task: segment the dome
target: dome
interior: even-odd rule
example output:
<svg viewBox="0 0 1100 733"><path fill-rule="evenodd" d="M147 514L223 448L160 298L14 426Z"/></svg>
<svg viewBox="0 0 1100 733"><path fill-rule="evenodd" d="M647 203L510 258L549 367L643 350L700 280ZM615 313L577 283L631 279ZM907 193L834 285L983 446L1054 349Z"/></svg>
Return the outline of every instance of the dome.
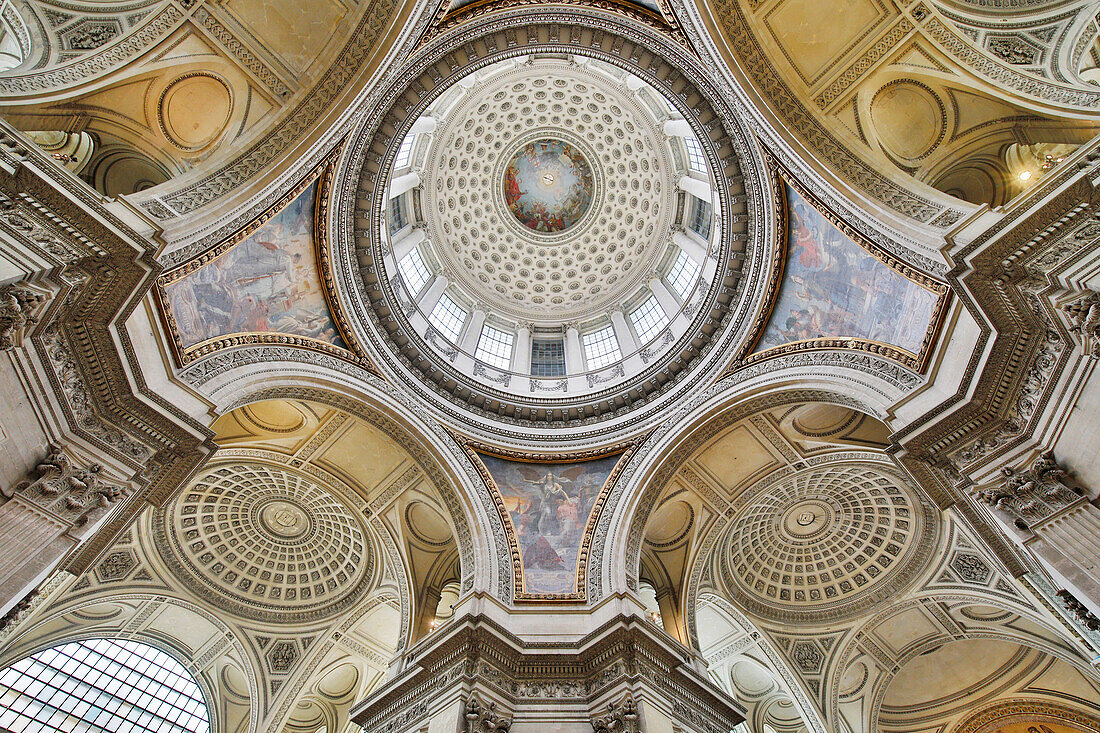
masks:
<svg viewBox="0 0 1100 733"><path fill-rule="evenodd" d="M711 346L736 311L736 326L744 328L752 301L739 277L745 261L766 269L763 246L748 252L748 196L737 172L741 161L722 126L700 127L697 112L629 69L578 54L533 54L495 61L460 77L409 115L403 132L387 138L384 179L377 179L368 156L360 175L359 206L371 197L379 210L379 230L354 228L356 258L349 263L363 283L363 340L381 350L370 355L409 384L479 415L524 422L559 423L621 417L705 362L716 368ZM720 181L711 167L720 160L724 174ZM724 140L723 158L713 157Z"/></svg>
<svg viewBox="0 0 1100 733"><path fill-rule="evenodd" d="M485 302L488 312L512 321L557 324L606 314L614 304L634 295L668 248L676 199L673 146L664 133L662 117L667 116L671 106L646 86L651 105L625 90L615 71L597 62L579 63L556 59L502 62L477 74L452 97L444 97L424 113L437 126L422 143L423 155L411 159L410 169L420 169L428 248L467 303ZM390 238L400 239L391 222Z"/></svg>

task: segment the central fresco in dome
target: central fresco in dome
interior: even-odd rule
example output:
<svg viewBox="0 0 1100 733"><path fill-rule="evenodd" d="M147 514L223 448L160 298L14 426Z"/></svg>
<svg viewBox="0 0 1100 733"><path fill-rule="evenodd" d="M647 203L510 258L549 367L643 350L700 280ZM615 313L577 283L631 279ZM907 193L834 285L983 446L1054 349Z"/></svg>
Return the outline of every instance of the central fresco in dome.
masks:
<svg viewBox="0 0 1100 733"><path fill-rule="evenodd" d="M582 154L572 145L556 139L541 139L527 144L514 155L504 172L504 195L509 209L522 224L534 231L551 233L564 231L576 223L589 209L594 193L592 170Z"/></svg>

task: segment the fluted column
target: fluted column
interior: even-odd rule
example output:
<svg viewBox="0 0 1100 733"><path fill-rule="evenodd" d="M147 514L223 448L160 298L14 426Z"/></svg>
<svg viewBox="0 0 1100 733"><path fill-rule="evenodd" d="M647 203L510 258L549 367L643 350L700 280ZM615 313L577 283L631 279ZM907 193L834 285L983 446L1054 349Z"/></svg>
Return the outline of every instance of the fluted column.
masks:
<svg viewBox="0 0 1100 733"><path fill-rule="evenodd" d="M673 242L694 261L699 264L704 264L707 254L707 248L702 242L683 231L677 231L673 233Z"/></svg>
<svg viewBox="0 0 1100 733"><path fill-rule="evenodd" d="M419 306L425 314L431 313L450 282L448 277L441 273L437 273L433 280L418 299Z"/></svg>
<svg viewBox="0 0 1100 733"><path fill-rule="evenodd" d="M0 487L0 556L0 599L7 600L0 608L0 616L37 586L62 558L85 537L113 504L125 495L125 489L104 480L99 465L82 466L74 462L61 447L51 445L46 455L35 468L33 477L10 487Z"/></svg>
<svg viewBox="0 0 1100 733"><path fill-rule="evenodd" d="M639 347L636 337L626 321L626 316L622 310L613 310L610 314L613 329L620 348L620 352L624 357L634 353Z"/></svg>
<svg viewBox="0 0 1100 733"><path fill-rule="evenodd" d="M486 311L480 308L476 308L473 312L471 316L467 321L465 328L460 337L458 345L460 349L471 355L474 354L483 328L486 317Z"/></svg>
<svg viewBox="0 0 1100 733"><path fill-rule="evenodd" d="M513 371L522 374L529 374L531 367L531 347L532 343L531 334L532 329L531 324L521 323L516 332L513 350Z"/></svg>
<svg viewBox="0 0 1100 733"><path fill-rule="evenodd" d="M1008 521L1024 534L1021 541L1069 590L1094 612L1100 614L1100 511L1069 478L1056 462L1052 453L1047 451L1024 469L1002 468L1003 484L979 492L979 498L991 505L996 516Z"/></svg>

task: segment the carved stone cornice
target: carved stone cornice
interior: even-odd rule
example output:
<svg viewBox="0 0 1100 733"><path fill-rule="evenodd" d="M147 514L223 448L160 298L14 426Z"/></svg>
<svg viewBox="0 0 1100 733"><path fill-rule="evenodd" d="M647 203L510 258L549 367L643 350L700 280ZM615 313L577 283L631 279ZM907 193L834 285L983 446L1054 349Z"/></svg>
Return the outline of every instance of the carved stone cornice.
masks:
<svg viewBox="0 0 1100 733"><path fill-rule="evenodd" d="M367 733L416 731L450 699L477 700L473 731L503 730L482 725L483 712L498 725L508 719L523 720L524 713L555 714L577 725L592 725L596 731L637 731L629 726L647 706L658 709L686 731L714 733L731 729L743 719L743 709L696 671L686 650L660 635L639 617L618 616L587 636L572 642L525 642L483 616L466 616L447 625L408 651L402 673L352 709L351 719ZM488 701L496 701L496 707L486 711Z"/></svg>
<svg viewBox="0 0 1100 733"><path fill-rule="evenodd" d="M1092 226L1097 191L1095 179L1100 171L1091 148L1079 151L1078 166L1065 166L1015 201L992 226L950 253L954 266L947 279L965 309L977 323L979 332L957 392L896 433L892 438L901 453L900 460L940 507L954 506L1016 577L1029 571L1029 560L1002 535L975 503L977 497L965 490L971 475L988 470L998 459L1030 441L1037 419L1045 414L1059 381L1075 357L1069 345L1069 333L1046 296L1051 273L1080 257L1100 238L1100 228Z"/></svg>

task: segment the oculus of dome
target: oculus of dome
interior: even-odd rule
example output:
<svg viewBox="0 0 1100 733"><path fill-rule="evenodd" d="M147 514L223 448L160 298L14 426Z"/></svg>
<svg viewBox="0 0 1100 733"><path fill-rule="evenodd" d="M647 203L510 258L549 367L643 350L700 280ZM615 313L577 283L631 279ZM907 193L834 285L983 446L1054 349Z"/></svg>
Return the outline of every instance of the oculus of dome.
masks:
<svg viewBox="0 0 1100 733"><path fill-rule="evenodd" d="M589 163L575 147L564 141L546 138L528 143L513 155L504 172L504 193L506 202L513 215L525 226L537 232L560 232L570 228L585 214L591 205L594 192L593 174Z"/></svg>

